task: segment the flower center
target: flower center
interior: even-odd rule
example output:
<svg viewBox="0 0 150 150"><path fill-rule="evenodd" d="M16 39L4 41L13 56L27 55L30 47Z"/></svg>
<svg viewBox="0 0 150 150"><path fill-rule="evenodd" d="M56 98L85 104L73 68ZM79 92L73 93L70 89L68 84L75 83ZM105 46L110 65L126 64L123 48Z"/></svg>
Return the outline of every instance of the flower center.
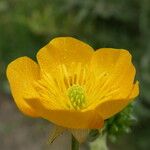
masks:
<svg viewBox="0 0 150 150"><path fill-rule="evenodd" d="M85 92L83 88L81 86L77 85L71 85L73 86L69 87L68 92L68 96L70 99L72 105L74 109L82 109L84 107L85 103Z"/></svg>

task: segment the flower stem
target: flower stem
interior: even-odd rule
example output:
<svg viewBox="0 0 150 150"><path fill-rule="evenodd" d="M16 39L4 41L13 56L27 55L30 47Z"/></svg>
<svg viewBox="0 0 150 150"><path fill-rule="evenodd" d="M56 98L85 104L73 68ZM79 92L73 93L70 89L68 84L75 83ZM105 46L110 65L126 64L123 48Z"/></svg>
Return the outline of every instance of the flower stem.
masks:
<svg viewBox="0 0 150 150"><path fill-rule="evenodd" d="M72 150L79 150L79 142L75 139L73 135L72 136Z"/></svg>
<svg viewBox="0 0 150 150"><path fill-rule="evenodd" d="M99 137L94 141L90 143L90 149L93 150L109 150L107 146L107 134L104 134Z"/></svg>

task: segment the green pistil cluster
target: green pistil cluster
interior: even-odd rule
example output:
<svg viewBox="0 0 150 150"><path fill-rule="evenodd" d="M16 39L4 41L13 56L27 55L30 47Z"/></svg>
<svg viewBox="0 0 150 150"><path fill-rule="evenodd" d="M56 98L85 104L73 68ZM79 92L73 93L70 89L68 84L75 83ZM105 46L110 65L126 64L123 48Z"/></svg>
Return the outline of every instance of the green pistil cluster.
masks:
<svg viewBox="0 0 150 150"><path fill-rule="evenodd" d="M68 90L68 96L70 99L71 103L73 107L73 108L77 110L78 109L82 109L84 107L85 103L85 94L84 90L81 86L77 85L75 85L71 86Z"/></svg>

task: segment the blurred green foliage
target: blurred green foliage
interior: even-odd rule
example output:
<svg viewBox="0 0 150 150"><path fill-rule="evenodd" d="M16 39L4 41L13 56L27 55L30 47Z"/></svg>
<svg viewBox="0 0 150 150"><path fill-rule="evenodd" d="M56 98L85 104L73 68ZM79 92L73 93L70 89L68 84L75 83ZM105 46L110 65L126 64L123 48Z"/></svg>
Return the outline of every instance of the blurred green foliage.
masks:
<svg viewBox="0 0 150 150"><path fill-rule="evenodd" d="M133 60L137 70L137 77L140 82L140 99L136 104L135 114L138 116L139 120L138 124L134 129L135 141L139 141L135 145L136 149L148 150L150 148L150 144L148 139L150 131L149 127L150 125L150 1L148 0L82 0L34 0L30 1L24 0L0 0L0 72L0 81L2 90L7 92L8 91L5 73L6 66L13 60L18 57L26 55L35 59L35 56L38 50L50 40L54 37L59 36L72 36L88 43L96 49L102 47L111 47L128 49L133 56Z"/></svg>

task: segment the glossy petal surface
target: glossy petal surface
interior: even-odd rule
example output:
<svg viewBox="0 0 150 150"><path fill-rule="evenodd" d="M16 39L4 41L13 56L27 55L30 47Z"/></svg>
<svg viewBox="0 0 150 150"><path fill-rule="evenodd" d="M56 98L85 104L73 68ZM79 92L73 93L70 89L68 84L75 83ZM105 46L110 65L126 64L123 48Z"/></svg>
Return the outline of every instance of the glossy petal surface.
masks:
<svg viewBox="0 0 150 150"><path fill-rule="evenodd" d="M48 109L48 107L45 107L38 99L35 103L35 100L31 99L28 99L28 104L36 110L40 115L42 117L60 126L68 128L79 129L87 129L100 128L102 127L104 122L103 119L96 111L92 110L84 111L66 110L59 110L55 109L55 110Z"/></svg>
<svg viewBox="0 0 150 150"><path fill-rule="evenodd" d="M97 83L94 88L96 91L95 90L96 95L94 95L94 98L97 99L98 103L102 101L106 101L110 99L126 99L129 95L134 85L135 71L135 69L131 61L131 56L129 52L125 50L112 49L108 48L104 48L96 51L92 58L91 64L91 68L93 69ZM101 99L101 100L99 99L100 97Z"/></svg>
<svg viewBox="0 0 150 150"><path fill-rule="evenodd" d="M38 52L37 57L39 63L42 69L48 73L55 73L53 72L59 73L57 72L59 68L58 66L63 64L64 65L68 67L66 68L72 71L73 71L71 67L72 63L80 63L84 65L88 63L91 58L94 51L90 46L76 39L69 37L61 37L53 39L49 44L48 44L44 47Z"/></svg>
<svg viewBox="0 0 150 150"><path fill-rule="evenodd" d="M22 57L17 59L11 63L9 65L7 69L7 76L9 80L10 86L12 93L13 96L16 103L19 108L23 113L28 115L31 116L38 116L38 112L35 112L26 102L24 98L25 93L26 94L25 92L27 89L30 94L35 93L35 91L32 86L32 84L35 80L39 79L39 68L37 64L34 61L27 57Z"/></svg>

